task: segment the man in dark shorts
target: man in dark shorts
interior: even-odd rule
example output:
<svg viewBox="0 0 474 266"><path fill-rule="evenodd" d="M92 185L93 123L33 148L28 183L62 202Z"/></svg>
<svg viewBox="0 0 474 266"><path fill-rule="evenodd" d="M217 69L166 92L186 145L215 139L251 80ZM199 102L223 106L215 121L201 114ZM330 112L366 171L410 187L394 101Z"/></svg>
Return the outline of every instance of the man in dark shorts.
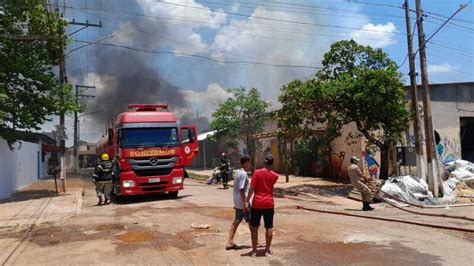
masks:
<svg viewBox="0 0 474 266"><path fill-rule="evenodd" d="M251 214L251 219L250 223L252 242L252 249L251 256L257 256L258 228L263 215L264 225L266 229L266 243L265 256L271 256L272 254L270 247L272 242L273 232L274 202L273 195L273 191L275 184L278 180L278 176L275 172L271 170L274 160L273 156L270 154L266 154L264 159L265 167L255 171L250 182L250 188L246 203L247 207L253 195Z"/></svg>
<svg viewBox="0 0 474 266"><path fill-rule="evenodd" d="M233 222L229 231L229 236L228 240L226 244L226 250L235 249L240 249L233 241L236 231L238 227L242 220L245 220L248 224L250 221L250 215L249 210L245 204L247 195L249 190L249 180L247 172L250 168L250 156L245 155L240 158L241 168L235 172L233 192L233 196L235 213L235 218Z"/></svg>

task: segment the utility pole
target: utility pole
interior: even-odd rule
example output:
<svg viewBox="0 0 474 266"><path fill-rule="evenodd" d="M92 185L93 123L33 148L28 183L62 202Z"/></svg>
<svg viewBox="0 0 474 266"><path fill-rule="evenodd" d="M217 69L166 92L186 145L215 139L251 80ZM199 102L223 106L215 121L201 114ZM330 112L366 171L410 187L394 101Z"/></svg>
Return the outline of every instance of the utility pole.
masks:
<svg viewBox="0 0 474 266"><path fill-rule="evenodd" d="M61 173L60 171L61 189L64 194L66 191L66 177L67 177L66 173L65 144L66 137L65 122L65 116L64 112L61 112L60 117L60 121L58 128L61 153L60 154L60 165ZM59 77L59 84L62 88L67 82L66 70L65 61L64 47L61 45L58 52ZM74 20L68 24L71 25L79 25L84 27L102 27L101 21L99 24L92 24L87 21L85 23L77 22ZM64 100L62 96L60 99L60 104L64 106ZM58 7L55 12L59 12L59 5ZM65 32L61 32L60 36L61 35Z"/></svg>
<svg viewBox="0 0 474 266"><path fill-rule="evenodd" d="M78 143L79 139L78 138L78 113L76 110L74 113L74 132L73 147L74 163L73 168L74 166L74 170L76 173L78 166ZM79 89L80 88L89 89L93 89L97 88L95 86L77 85L75 87L75 98L77 105L79 102L79 98L83 99L84 98L92 98L96 97L92 95L88 95L80 94Z"/></svg>
<svg viewBox="0 0 474 266"><path fill-rule="evenodd" d="M425 125L426 152L427 160L429 187L435 197L439 197L439 184L438 167L436 151L434 141L434 132L432 122L430 97L428 75L427 71L425 43L425 36L423 28L423 21L421 4L421 0L415 0L418 32L418 43L420 55L420 60L421 76L423 92L424 121Z"/></svg>
<svg viewBox="0 0 474 266"><path fill-rule="evenodd" d="M422 137L420 126L420 120L418 100L418 93L416 80L415 59L414 51L413 46L413 33L411 27L411 23L409 1L405 0L404 6L406 19L406 27L408 48L409 70L410 68L409 77L410 75L411 101L411 108L414 115L413 123L414 133L414 141L416 153L417 173L419 178L426 179L426 166L424 156L423 148L421 142Z"/></svg>
<svg viewBox="0 0 474 266"><path fill-rule="evenodd" d="M61 168L60 176L61 190L64 194L66 191L66 172L65 149L65 141L66 137L65 124L65 113L62 111L60 114L60 120L58 128L58 133L60 144L60 170ZM59 62L59 84L61 88L67 84L67 79L65 65L65 61L64 48L62 43L59 48L58 54ZM61 94L60 101L61 105L64 105L64 99ZM60 36L63 34L62 27ZM56 11L59 12L59 9Z"/></svg>

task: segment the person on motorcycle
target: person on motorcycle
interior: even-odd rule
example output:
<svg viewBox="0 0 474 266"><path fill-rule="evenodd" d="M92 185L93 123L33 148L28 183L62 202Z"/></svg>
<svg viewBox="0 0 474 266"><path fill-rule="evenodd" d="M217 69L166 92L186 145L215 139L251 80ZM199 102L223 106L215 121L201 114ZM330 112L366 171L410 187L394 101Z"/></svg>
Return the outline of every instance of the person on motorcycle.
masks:
<svg viewBox="0 0 474 266"><path fill-rule="evenodd" d="M228 187L228 183L230 167L230 163L227 157L226 153L222 153L219 167L220 175L223 185L224 189L227 189Z"/></svg>

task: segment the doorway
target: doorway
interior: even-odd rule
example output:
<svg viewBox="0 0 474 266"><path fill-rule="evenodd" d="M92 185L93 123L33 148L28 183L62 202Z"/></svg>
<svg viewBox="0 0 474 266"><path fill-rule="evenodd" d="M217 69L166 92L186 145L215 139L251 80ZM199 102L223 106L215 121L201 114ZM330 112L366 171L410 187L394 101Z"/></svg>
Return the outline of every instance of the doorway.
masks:
<svg viewBox="0 0 474 266"><path fill-rule="evenodd" d="M474 117L461 117L460 120L460 131L461 147L462 159L467 161L474 162Z"/></svg>

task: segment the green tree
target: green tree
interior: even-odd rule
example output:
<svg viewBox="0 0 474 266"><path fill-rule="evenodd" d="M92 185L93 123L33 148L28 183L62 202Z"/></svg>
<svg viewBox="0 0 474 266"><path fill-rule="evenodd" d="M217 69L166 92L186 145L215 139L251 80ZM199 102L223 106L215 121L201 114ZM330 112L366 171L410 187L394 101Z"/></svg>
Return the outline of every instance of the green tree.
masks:
<svg viewBox="0 0 474 266"><path fill-rule="evenodd" d="M213 119L209 125L212 129L217 131L216 137L225 137L227 148L235 148L238 144L239 140L244 140L247 150L252 158L252 162L254 162L255 156L255 144L251 136L262 132L265 120L267 116L268 103L262 99L260 92L255 87L247 91L244 87L227 90L230 96L226 101L219 103L217 109L212 115Z"/></svg>
<svg viewBox="0 0 474 266"><path fill-rule="evenodd" d="M388 178L389 149L400 140L402 132L407 128L411 113L406 110L407 104L401 76L396 70L396 63L387 56L382 50L360 45L352 40L335 42L324 56L322 63L323 67L314 78L306 82L302 86L301 107L310 110L314 121L324 124L327 128L323 138L329 141L340 135L340 130L343 125L354 122L362 135L372 144L376 145L381 150L381 167L380 178ZM284 108L286 103L282 102Z"/></svg>
<svg viewBox="0 0 474 266"><path fill-rule="evenodd" d="M286 182L289 182L289 175L291 170L293 170L293 148L295 140L298 138L308 135L310 130L307 124L312 122L310 110L304 107L305 93L302 88L303 82L299 80L294 80L281 87L281 93L277 99L282 103L282 107L276 112L274 116L278 123L278 137L285 143L284 148L283 161L284 161L286 176ZM287 143L290 147L290 151L287 150Z"/></svg>
<svg viewBox="0 0 474 266"><path fill-rule="evenodd" d="M1 16L0 39L0 135L10 144L17 140L15 130L27 130L38 129L51 116L79 109L71 94L71 87L67 85L60 87L53 68L58 65L58 59L62 49L67 46L68 38L66 32L67 22L56 12L48 12L46 8L48 0L3 0L0 12Z"/></svg>
<svg viewBox="0 0 474 266"><path fill-rule="evenodd" d="M290 151L285 151L284 159L287 167L287 182L289 169L296 169L299 167L294 165L301 163L303 156L295 156L296 152L293 148L295 141L300 140L298 143L300 151L303 143L309 143L313 136L314 129L317 124L326 124L326 128L324 132L318 135L318 144L317 155L319 160L323 163L326 168L330 169L329 162L329 158L331 150L331 141L339 135L341 120L335 113L326 112L327 109L325 103L331 100L328 96L333 94L333 88L314 79L306 82L295 80L287 84L282 87L280 96L278 98L282 105L281 109L277 111L276 118L278 122L278 129L279 137L290 143ZM326 122L331 120L331 124Z"/></svg>

